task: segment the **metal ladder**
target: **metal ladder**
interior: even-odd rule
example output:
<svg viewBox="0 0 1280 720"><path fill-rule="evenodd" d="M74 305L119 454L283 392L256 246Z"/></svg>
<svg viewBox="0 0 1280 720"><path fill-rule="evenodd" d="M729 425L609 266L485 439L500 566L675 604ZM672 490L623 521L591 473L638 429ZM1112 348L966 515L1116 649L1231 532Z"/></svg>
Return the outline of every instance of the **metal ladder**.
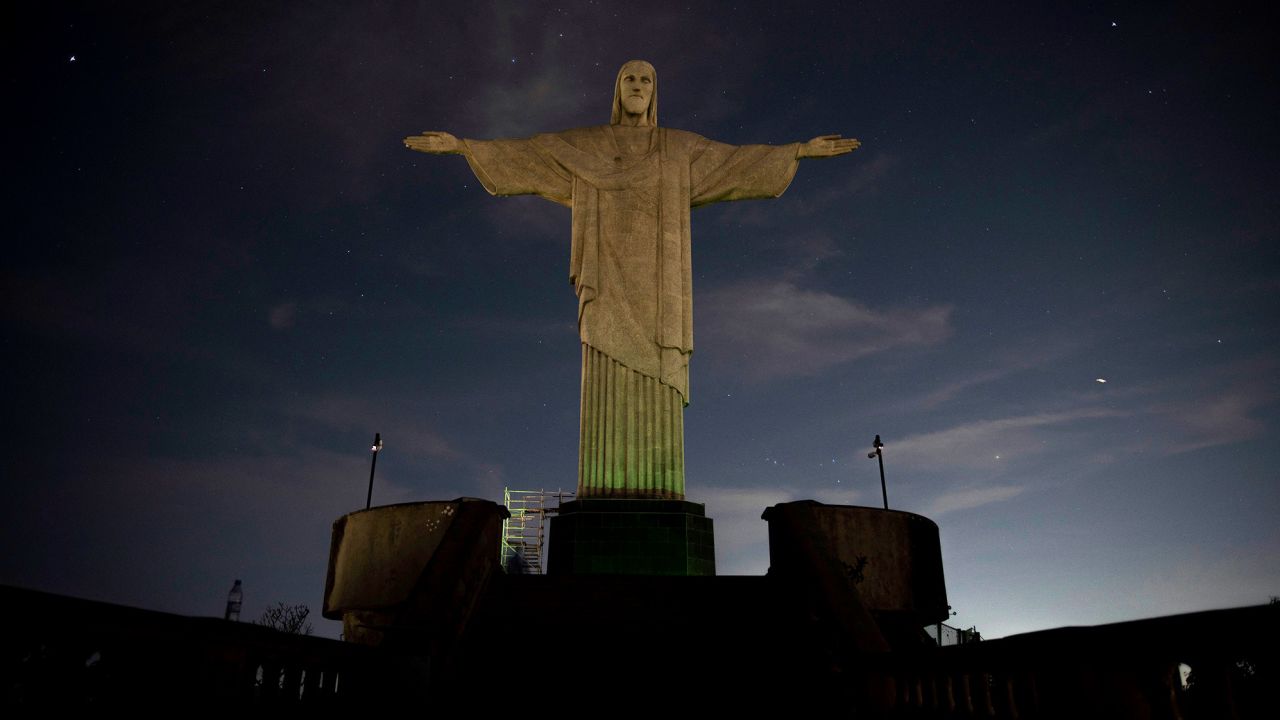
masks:
<svg viewBox="0 0 1280 720"><path fill-rule="evenodd" d="M500 561L508 573L543 574L543 553L547 515L557 513L561 503L574 497L574 493L561 490L552 491L542 490L515 490L504 488L504 503L511 516L503 522ZM555 507L548 507L548 501L555 499Z"/></svg>

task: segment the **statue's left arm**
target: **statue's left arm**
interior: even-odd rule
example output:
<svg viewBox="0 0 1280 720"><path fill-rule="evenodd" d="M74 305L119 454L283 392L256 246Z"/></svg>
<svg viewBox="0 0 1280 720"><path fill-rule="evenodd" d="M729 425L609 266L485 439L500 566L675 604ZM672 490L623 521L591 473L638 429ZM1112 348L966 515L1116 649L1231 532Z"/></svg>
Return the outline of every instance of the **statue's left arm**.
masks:
<svg viewBox="0 0 1280 720"><path fill-rule="evenodd" d="M833 157L851 152L861 144L856 139L844 139L836 135L823 135L806 142L778 146L762 145L733 146L700 138L692 154L690 170L691 207L723 201L780 197L790 183L802 158Z"/></svg>

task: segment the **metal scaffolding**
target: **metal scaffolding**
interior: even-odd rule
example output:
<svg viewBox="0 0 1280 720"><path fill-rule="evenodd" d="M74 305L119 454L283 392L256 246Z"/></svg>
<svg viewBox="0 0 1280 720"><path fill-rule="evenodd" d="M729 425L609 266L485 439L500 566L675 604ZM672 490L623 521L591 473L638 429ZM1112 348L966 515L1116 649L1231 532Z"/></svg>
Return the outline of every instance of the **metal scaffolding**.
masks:
<svg viewBox="0 0 1280 720"><path fill-rule="evenodd" d="M503 526L500 561L508 573L543 574L543 551L547 516L558 512L560 504L574 497L575 492L560 490L514 490L504 487L504 503L511 516L503 522ZM554 506L549 505L550 500L555 500Z"/></svg>

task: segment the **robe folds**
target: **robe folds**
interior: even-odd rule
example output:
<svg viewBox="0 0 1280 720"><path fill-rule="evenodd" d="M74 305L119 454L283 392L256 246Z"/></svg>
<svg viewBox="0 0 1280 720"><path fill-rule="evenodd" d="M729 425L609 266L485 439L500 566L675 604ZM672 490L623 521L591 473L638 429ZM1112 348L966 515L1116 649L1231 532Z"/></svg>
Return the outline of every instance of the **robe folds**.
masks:
<svg viewBox="0 0 1280 720"><path fill-rule="evenodd" d="M516 139L483 141L464 140L465 155L479 182L493 195L533 194L572 208L570 280L577 292L579 337L584 346L579 496L684 497L682 411L689 398L688 361L693 349L690 208L719 201L777 197L788 187L798 165L798 146L725 145L688 132L663 128L650 129L647 152L626 153L610 125Z"/></svg>

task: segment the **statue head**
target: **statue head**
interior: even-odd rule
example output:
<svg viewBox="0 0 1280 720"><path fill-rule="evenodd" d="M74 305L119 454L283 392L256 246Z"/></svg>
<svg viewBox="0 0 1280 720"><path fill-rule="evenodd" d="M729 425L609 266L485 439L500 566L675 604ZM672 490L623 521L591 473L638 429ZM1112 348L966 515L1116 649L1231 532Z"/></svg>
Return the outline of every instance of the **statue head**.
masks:
<svg viewBox="0 0 1280 720"><path fill-rule="evenodd" d="M631 124L632 121L641 126L657 126L656 72L651 64L642 60L633 60L624 64L619 71L615 85L611 124Z"/></svg>

